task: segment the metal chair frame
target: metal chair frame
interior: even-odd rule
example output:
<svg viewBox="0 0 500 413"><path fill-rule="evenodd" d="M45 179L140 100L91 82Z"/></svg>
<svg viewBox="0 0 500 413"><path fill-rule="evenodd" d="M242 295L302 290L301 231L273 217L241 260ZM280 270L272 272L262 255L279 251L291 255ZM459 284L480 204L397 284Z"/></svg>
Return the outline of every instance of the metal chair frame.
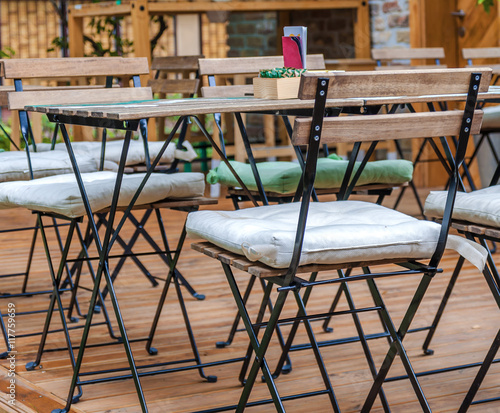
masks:
<svg viewBox="0 0 500 413"><path fill-rule="evenodd" d="M431 411L402 343L418 308L434 275L440 271L438 265L443 253L449 227L455 194L460 184L459 169L463 162L470 131L468 125L472 118L476 102L478 85L481 78L481 73L472 73L466 107L463 115L457 152L452 164L452 173L445 212L437 248L429 263L425 264L412 260L405 263L395 262L401 269L391 272L373 273L368 266L362 265L363 274L347 276L341 269L349 268L349 265L326 266L325 270L338 268L338 277L319 281L315 279L317 267L309 281L298 277L299 262L309 206L311 199L315 174L315 167L321 140L323 119L329 79L317 77L316 101L311 124L306 165L304 171L304 185L302 194L297 193L293 201L301 201L301 206L292 259L289 268L269 277L257 321L252 323L241 294L232 272L231 266L238 257L238 268L242 269L241 257L227 252L208 243L195 245L194 248L220 260L249 337L251 342L247 360L242 369L240 380L244 387L238 404L230 407L240 413L247 407L268 403L273 403L277 412L285 412L283 401L321 394L328 394L334 412L340 411L329 377L310 323L314 319L321 319L327 316L342 314L353 314L359 336L362 342L370 369L374 378L374 383L361 410L364 413L369 412L377 396L380 396L385 411L388 411L388 404L382 388L384 382L396 355L399 353L409 379L423 411L427 412ZM280 396L274 382L275 378L266 361L265 355L275 328L281 323L293 321L294 325L288 337L286 350L291 345L297 327L302 323L306 329L321 375L325 388L321 390L294 395ZM394 325L375 282L377 278L409 275L421 273L422 279L398 328ZM373 363L361 325L356 322L357 313L372 311L378 312L386 328L390 348L382 365L378 372ZM312 287L339 283L346 292L350 310L341 312L331 312L309 315L306 310L306 304ZM356 308L348 291L348 282L366 280L376 304L369 308ZM258 375L261 369L272 399L248 402L252 388ZM280 315L289 293L292 293L299 309L295 318L280 319ZM272 312L267 322L262 322L262 313L270 296L273 285L277 286L278 295ZM343 186L347 188L354 165L351 157L351 166L346 173ZM283 365L286 354L285 349L277 370ZM260 341L258 335L261 328L265 330ZM249 359L252 352L254 353L253 362ZM255 267L255 262L247 265ZM248 375L246 367L251 367Z"/></svg>

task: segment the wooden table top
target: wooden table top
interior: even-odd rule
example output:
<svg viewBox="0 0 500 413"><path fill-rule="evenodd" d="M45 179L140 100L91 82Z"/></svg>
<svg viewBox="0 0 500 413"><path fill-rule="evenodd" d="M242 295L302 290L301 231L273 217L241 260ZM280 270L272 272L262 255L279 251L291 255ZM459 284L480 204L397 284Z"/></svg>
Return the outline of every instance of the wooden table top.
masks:
<svg viewBox="0 0 500 413"><path fill-rule="evenodd" d="M240 98L199 98L177 99L164 99L146 100L105 104L26 106L26 110L49 114L124 121L156 117L211 114L216 113L230 113L239 112L280 111L306 109L314 108L314 100L287 99L280 100L266 99L259 99L252 97L244 97ZM373 105L422 102L455 101L465 100L466 94L451 94L449 95L439 95L359 98L339 99L328 99L327 107L360 107ZM500 101L500 86L491 86L488 92L479 94L478 100Z"/></svg>
<svg viewBox="0 0 500 413"><path fill-rule="evenodd" d="M112 104L103 104L48 106L26 106L26 110L59 115L101 118L124 121L155 117L210 114L215 113L223 113L269 111L277 111L307 109L313 108L315 100L284 99L280 100L268 99L259 99L252 97L243 97L241 98L198 98L176 99L161 99L127 102ZM361 107L364 103L363 99L328 99L327 107Z"/></svg>

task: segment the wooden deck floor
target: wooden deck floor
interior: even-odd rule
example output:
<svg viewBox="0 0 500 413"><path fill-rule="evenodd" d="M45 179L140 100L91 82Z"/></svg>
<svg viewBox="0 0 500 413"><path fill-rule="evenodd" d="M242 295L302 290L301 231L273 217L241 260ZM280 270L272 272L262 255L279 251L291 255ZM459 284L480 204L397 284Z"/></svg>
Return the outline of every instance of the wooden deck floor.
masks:
<svg viewBox="0 0 500 413"><path fill-rule="evenodd" d="M481 275L470 264L465 265L441 325L431 346L435 351L434 356L424 356L421 347L426 333L422 332L409 335L405 342L416 371L481 360L497 331L500 314ZM0 361L0 412L48 412L57 407L62 407L68 391L72 368L66 351L49 352L43 356L42 367L33 371L25 371L25 364L35 359L40 336L20 337L38 331L44 320L44 314L16 317L16 406L7 406L8 366L6 359ZM243 356L247 346L246 333L238 332L232 345L224 349L216 349L214 343L225 338L235 313L235 306L219 263L191 250L187 241L178 267L197 290L207 296L203 302L186 295L186 301L203 363ZM150 412L189 412L235 403L242 389L237 380L240 362L205 369L206 373L218 376L218 383L209 383L201 379L196 370L144 377L142 383ZM325 348L322 350L342 412L358 412L371 385L371 376L358 342ZM117 279L116 288L130 339L145 337L148 333L161 289L152 287L129 260ZM139 365L190 358L190 348L182 323L179 307L171 289L154 343L159 355L150 357L145 351L143 342L133 343L133 353ZM122 413L141 412L132 380L85 386L83 397L73 408L74 412L107 412ZM473 368L421 378L421 383L434 412L456 412L477 370ZM282 395L323 388L311 351L307 350L292 353L293 372L276 380ZM17 272L24 264L30 237L30 232L0 233L0 257L1 273ZM457 258L455 254L448 253L443 260L444 273L435 278L426 299L415 320L415 326L426 326L431 321ZM380 280L378 284L397 323L418 280L414 278ZM126 367L126 357L121 344L88 349L85 354L84 370ZM421 411L408 380L386 383L384 388L393 412L408 413ZM332 410L325 395L285 403L288 412L326 412ZM354 336L355 331L350 315L334 319L334 332L322 333L320 323L313 323L320 340ZM43 250L39 243L35 255L30 290L50 287ZM15 303L17 312L42 310L47 307L49 295L41 295L28 298L4 299L0 302L1 310L5 311L9 302ZM34 221L34 216L24 211L1 211L0 228L15 228ZM315 291L309 304L310 310L326 311L338 287L334 286ZM494 365L480 392L481 397L498 395L500 388L500 371ZM366 285L358 282L351 287L357 306L371 305ZM370 340L371 350L378 367L385 355L388 342L384 339ZM183 212L166 212L164 217L171 232L178 233L184 218ZM375 314L360 316L367 334L380 332L380 324ZM165 277L165 267L156 257L145 257L144 261L155 276ZM0 278L0 292L19 292L20 278ZM106 328L98 325L91 330L90 343L110 342ZM500 412L500 402L472 407L471 412ZM53 349L64 345L62 334L54 333L49 336L47 347ZM262 383L257 383L251 399L268 397L267 387ZM248 408L248 412L271 412L274 408L267 406ZM79 303L83 309L88 302L89 294L82 291ZM273 348L268 357L271 367L280 353ZM253 293L249 310L256 308L260 294ZM409 195L403 208L413 212L412 199ZM403 369L397 359L392 375L401 373ZM72 332L73 343L78 343L81 329ZM296 342L305 342L305 333L302 329ZM247 277L242 273L236 276L243 285ZM149 231L159 240L159 233L150 226ZM378 400L373 412L383 411ZM53 327L60 327L59 319L54 316ZM284 313L292 314L295 309L291 305ZM226 200L218 207L231 208ZM0 351L5 351L5 344L0 340ZM138 249L146 250L142 240ZM126 228L124 236L130 235L130 228ZM90 285L86 273L84 285ZM64 301L68 301L70 295L64 294ZM348 308L343 300L341 308Z"/></svg>

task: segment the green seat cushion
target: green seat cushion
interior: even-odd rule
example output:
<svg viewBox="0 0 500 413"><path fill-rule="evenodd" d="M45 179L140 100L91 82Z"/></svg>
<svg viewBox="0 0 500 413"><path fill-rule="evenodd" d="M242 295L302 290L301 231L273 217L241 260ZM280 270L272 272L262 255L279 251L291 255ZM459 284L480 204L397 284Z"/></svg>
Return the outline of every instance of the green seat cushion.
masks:
<svg viewBox="0 0 500 413"><path fill-rule="evenodd" d="M295 162L286 162L277 161L257 163L257 166L265 191L283 194L294 193L302 173L300 165ZM412 162L405 160L383 160L379 161L368 162L356 185L381 184L399 185L408 182L412 179L413 167ZM316 189L331 189L340 187L348 164L348 160L343 160L328 158L319 158L315 183ZM211 184L219 183L226 186L235 187L239 186L237 181L224 162L210 172L207 176L207 182ZM247 187L251 190L258 190L249 164L234 161L230 161L231 165ZM355 170L360 166L356 163Z"/></svg>

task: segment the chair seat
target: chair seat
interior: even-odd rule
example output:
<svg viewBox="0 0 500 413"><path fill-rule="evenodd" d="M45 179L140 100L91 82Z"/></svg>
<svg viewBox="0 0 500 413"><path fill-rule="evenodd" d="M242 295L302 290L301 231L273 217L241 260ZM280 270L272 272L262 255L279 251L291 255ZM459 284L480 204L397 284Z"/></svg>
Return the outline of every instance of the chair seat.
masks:
<svg viewBox="0 0 500 413"><path fill-rule="evenodd" d="M500 228L500 185L496 185L467 193L463 192L458 192L456 198L452 217L454 219L487 226ZM424 209L425 216L439 218L443 216L444 207L446 196L446 192L442 191L432 191L427 198Z"/></svg>
<svg viewBox="0 0 500 413"><path fill-rule="evenodd" d="M421 259L430 258L435 250L441 226L434 222L419 220L396 211L375 204L359 201L338 201L334 202L312 203L310 207L300 265L313 264L333 264L366 261L374 261L390 258L404 258ZM190 237L202 238L231 252L242 255L253 261L259 261L274 268L284 268L289 266L293 250L300 204L292 203L244 209L233 211L201 211L190 213L186 224L187 232Z"/></svg>
<svg viewBox="0 0 500 413"><path fill-rule="evenodd" d="M295 162L258 162L257 166L265 191L283 194L289 194L295 192L302 173L300 165ZM384 160L380 161L368 162L356 185L380 184L401 185L412 180L413 167L411 162L406 160ZM349 161L324 158L319 158L315 185L315 189L326 189L339 188ZM240 185L225 164L221 163L218 167L210 171L207 177L207 182L211 184L220 183L227 186L235 187ZM250 165L241 162L231 161L232 166L251 192L257 190L255 180Z"/></svg>
<svg viewBox="0 0 500 413"><path fill-rule="evenodd" d="M483 108L484 115L481 129L485 131L490 130L500 130L500 105L495 106L490 106Z"/></svg>
<svg viewBox="0 0 500 413"><path fill-rule="evenodd" d="M161 163L171 163L176 159L184 160L189 162L196 158L197 155L190 143L184 140L183 145L186 150L179 150L174 143L170 143L161 158ZM83 142L72 142L72 148L76 154L89 156L96 160L100 160L102 146L101 142L85 141ZM145 164L146 159L144 151L143 141L131 140L126 163L127 166ZM119 163L124 140L117 140L115 141L110 141L106 143L105 160L117 164ZM164 143L159 141L150 141L148 145L151 160L154 160L159 153ZM46 151L50 150L51 144L37 144L37 151L44 153ZM58 151L66 151L66 147L64 143L57 143L54 149Z"/></svg>
<svg viewBox="0 0 500 413"><path fill-rule="evenodd" d="M24 207L31 210L54 213L71 218L75 218L85 215L84 207L74 174L65 174L28 181L6 182L0 184L0 208ZM205 187L204 175L200 173L183 173L169 174L153 173L148 180L137 201L137 205L148 204L169 198L173 199L203 196ZM111 205L112 196L117 174L109 171L104 172L84 173L82 177L92 209L96 212L105 209ZM128 206L146 174L138 173L130 175L124 175L119 200L119 206Z"/></svg>
<svg viewBox="0 0 500 413"><path fill-rule="evenodd" d="M55 175L72 173L73 171L69 157L66 152L58 151L50 151L52 152L30 153L31 162L35 179ZM27 157L26 153L22 151L13 151L9 152L0 152L0 182L17 181L30 179L30 175ZM94 172L98 170L98 162L91 157L80 153L77 157L77 161L82 172ZM112 164L113 168L116 168L116 164Z"/></svg>

